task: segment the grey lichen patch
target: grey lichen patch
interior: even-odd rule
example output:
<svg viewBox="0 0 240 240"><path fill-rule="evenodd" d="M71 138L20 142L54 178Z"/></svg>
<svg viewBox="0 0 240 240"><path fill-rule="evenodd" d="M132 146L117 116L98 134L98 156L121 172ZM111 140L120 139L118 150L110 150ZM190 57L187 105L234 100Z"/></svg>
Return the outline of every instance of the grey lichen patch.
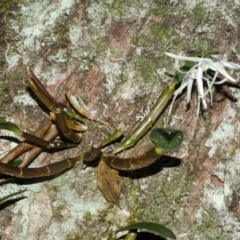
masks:
<svg viewBox="0 0 240 240"><path fill-rule="evenodd" d="M58 27L58 22L60 19L64 20L64 14L68 15L73 4L73 1L69 1L67 2L61 1L58 6L53 4L50 8L48 5L48 1L44 1L41 3L33 3L26 5L20 5L21 18L17 15L8 22L7 27L12 30L12 35L16 34L22 38L21 44L11 45L11 59L8 55L9 61L7 62L11 63L15 60L18 55L22 61L26 64L30 64L31 59L30 55L37 52L45 46L48 46L58 42L61 47L62 43L59 39L61 34L66 36L64 28L61 28L61 30L57 31ZM12 67L14 66L13 62L11 66ZM15 65L17 64L17 61L15 61ZM34 49L34 52L30 51Z"/></svg>
<svg viewBox="0 0 240 240"><path fill-rule="evenodd" d="M195 216L197 220L197 224L195 227L195 231L189 235L189 239L211 239L233 239L238 236L234 233L231 233L231 231L226 231L226 226L228 225L222 226L221 220L219 220L218 214L219 214L215 209L211 208L206 211L202 208L199 208Z"/></svg>
<svg viewBox="0 0 240 240"><path fill-rule="evenodd" d="M123 186L125 198L122 199L122 204L130 213L127 219L128 223L133 223L141 221L146 221L146 219L163 224L167 224L171 229L176 221L176 224L180 219L183 220L187 210L186 206L179 206L179 202L184 202L187 197L190 188L192 184L192 177L187 176L188 170L187 166L182 166L178 169L164 169L154 176L147 178L141 178L136 181L130 180L126 181L126 178L123 182ZM187 218L182 224L186 226L192 224ZM157 164L155 167L157 168Z"/></svg>
<svg viewBox="0 0 240 240"><path fill-rule="evenodd" d="M214 131L212 136L208 139L207 140L205 145L208 147L211 147L208 154L211 159L218 149L221 155L222 153L222 157L226 159L230 157L230 153L231 149L230 148L230 152L226 145L232 137L234 136L228 133L234 133L236 130L233 123L236 113L235 109L231 108L231 106L228 106L228 111L224 117L224 120L222 124L218 126L218 128Z"/></svg>
<svg viewBox="0 0 240 240"><path fill-rule="evenodd" d="M209 222L209 231L203 230L197 234L209 236L209 239L216 239L217 236L220 239L225 239L239 238L237 231L240 227L238 219L239 218L238 209L238 204L236 204L236 194L239 190L239 171L237 167L239 164L239 148L236 144L237 141L233 139L240 134L238 132L239 130L235 120L239 118L238 110L237 112L236 109L237 105L233 107L232 104L228 103L225 109L226 112L223 117L223 121L218 126L210 137L206 140L206 146L211 147L211 149L208 154L212 162L216 159L220 158L222 160L216 164L211 171L212 176L211 179L207 180L201 194L201 202L204 210L208 212L212 216L216 216ZM216 222L218 227L212 227L211 222ZM203 216L196 215L196 218L202 220ZM226 230L225 226L231 226L231 230ZM207 227L206 223L202 223L201 227ZM230 213L233 212L234 216Z"/></svg>
<svg viewBox="0 0 240 240"><path fill-rule="evenodd" d="M211 212L211 213L205 211L201 211L199 208L199 214L201 214L201 216L202 220L200 224L197 225L195 234L200 238L205 237L206 237L209 239L217 239L223 234L223 230L222 228L218 226L218 220L217 222L214 216L214 213ZM231 236L230 234L229 236Z"/></svg>
<svg viewBox="0 0 240 240"><path fill-rule="evenodd" d="M82 219L77 222L79 229L78 231L76 230L66 236L66 239L76 239L78 236L81 239L107 239L112 232L117 230L120 226L126 225L125 219L126 217L124 211L114 209L112 205L108 205L97 212L97 214L85 213ZM94 231L92 230L92 226L94 226ZM85 226L84 228L82 227Z"/></svg>
<svg viewBox="0 0 240 240"><path fill-rule="evenodd" d="M32 97L26 94L22 94L24 95L18 95L13 99L14 103L16 103L18 105L29 106L33 106L33 107L38 105L34 99L32 99Z"/></svg>

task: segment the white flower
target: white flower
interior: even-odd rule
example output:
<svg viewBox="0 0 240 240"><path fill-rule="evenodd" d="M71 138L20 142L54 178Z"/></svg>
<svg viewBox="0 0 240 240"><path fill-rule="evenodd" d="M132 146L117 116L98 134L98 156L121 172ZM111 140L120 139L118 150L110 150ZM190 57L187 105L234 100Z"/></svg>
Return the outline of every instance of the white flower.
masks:
<svg viewBox="0 0 240 240"><path fill-rule="evenodd" d="M212 95L213 93L212 88L213 84L221 84L227 81L235 82L239 79L235 79L230 75L229 75L225 68L231 69L231 73L235 69L240 70L240 65L232 62L227 61L224 56L220 55L210 55L214 59L209 58L199 57L189 57L165 52L165 54L175 59L175 66L176 70L180 73L184 73L185 75L183 79L180 87L174 92L173 101L170 108L169 113L171 112L172 106L177 96L182 93L183 89L187 87L187 103L189 103L191 98L191 93L194 80L196 80L197 89L198 95L198 107L197 114L199 114L200 106L200 99L204 108L207 109L207 104L205 98L205 96L209 93L211 101L212 106ZM195 63L191 69L186 72L181 71L181 67L184 65L179 63L180 60L185 61L189 61ZM204 92L203 84L203 80L205 80L207 84L208 90ZM208 69L214 71L214 75L213 77L207 74ZM220 73L224 78L219 81L216 80Z"/></svg>

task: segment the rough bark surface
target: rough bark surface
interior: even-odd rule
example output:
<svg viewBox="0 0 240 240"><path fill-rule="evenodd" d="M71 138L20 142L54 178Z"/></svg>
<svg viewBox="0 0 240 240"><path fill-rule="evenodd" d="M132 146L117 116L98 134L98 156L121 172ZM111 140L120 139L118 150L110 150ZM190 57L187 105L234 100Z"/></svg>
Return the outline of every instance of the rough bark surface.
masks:
<svg viewBox="0 0 240 240"><path fill-rule="evenodd" d="M131 131L151 108L160 93L171 79L164 73L173 71L174 62L166 56L163 52L181 53L195 55L200 52L218 51L222 54L226 54L231 61L239 63L239 50L240 1L198 1L178 0L162 1L124 1L120 0L94 1L71 0L13 1L0 5L0 46L1 50L0 83L1 118L15 122L24 130L30 132L35 130L49 118L46 110L29 90L26 83L26 66L30 66L54 98L65 101L65 92L81 97L88 108L100 119L108 122L109 126L98 123L90 125L79 148L53 153L42 153L30 166L40 166L72 156L89 147L93 138L98 137L103 138L115 129L121 127L125 133ZM91 166L84 169L80 162L72 169L57 177L44 181L17 181L0 186L0 198L18 190L27 189L26 198L1 210L0 221L0 234L3 239L13 240L52 239L107 239L109 233L128 222L151 221L167 225L176 235L178 239L216 239L225 240L240 239L240 193L239 189L240 177L240 139L240 110L240 88L227 86L216 90L215 96L218 100L197 118L197 97L193 94L190 108L186 108L186 94L184 93L176 101L167 126L178 128L185 132L185 141L181 148L170 155L181 159L181 165L162 167L163 159L150 167L132 174L121 173L122 178L120 201L121 209L107 202L97 187L96 168ZM125 157L138 155L148 150L151 143L146 136L131 149L123 153ZM13 147L8 140L1 139L1 153L3 154ZM156 126L163 126L165 114L156 122ZM232 101L231 94L238 100Z"/></svg>

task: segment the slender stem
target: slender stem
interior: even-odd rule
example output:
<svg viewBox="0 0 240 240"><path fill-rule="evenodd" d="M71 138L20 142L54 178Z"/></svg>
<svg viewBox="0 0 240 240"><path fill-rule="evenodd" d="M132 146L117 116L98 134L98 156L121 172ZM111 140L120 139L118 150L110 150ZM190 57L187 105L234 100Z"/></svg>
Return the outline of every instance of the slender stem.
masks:
<svg viewBox="0 0 240 240"><path fill-rule="evenodd" d="M133 158L122 158L112 155L102 155L101 158L104 162L112 168L119 170L129 171L134 170L145 167L151 164L157 160L158 159L159 159L162 154L164 150L163 149L154 147L147 152L143 154L140 156Z"/></svg>
<svg viewBox="0 0 240 240"><path fill-rule="evenodd" d="M174 81L169 85L167 86L163 92L162 92L157 101L150 112L138 126L130 135L125 138L118 148L113 151L114 155L115 154L125 149L132 147L151 127L156 120L157 118L162 112L172 97L175 89L176 81Z"/></svg>
<svg viewBox="0 0 240 240"><path fill-rule="evenodd" d="M0 162L0 172L7 175L20 178L35 178L52 176L60 173L74 166L74 165L77 161L82 160L83 154L79 154L78 156L71 158L65 159L61 161L50 164L49 165L37 168L26 168L10 166L10 165Z"/></svg>
<svg viewBox="0 0 240 240"><path fill-rule="evenodd" d="M13 149L6 155L0 160L0 161L4 163L8 163L12 161L22 154L27 151L33 147L32 145L25 142L21 142L20 144ZM50 127L52 125L51 121L48 121L36 131L35 130L34 135L41 138L44 134Z"/></svg>
<svg viewBox="0 0 240 240"><path fill-rule="evenodd" d="M23 137L27 140L35 145L36 144L40 145L40 146L48 148L50 146L50 142L48 141L43 140L43 139L30 134L25 132L22 132L22 137Z"/></svg>
<svg viewBox="0 0 240 240"><path fill-rule="evenodd" d="M33 148L26 152L23 157L22 161L18 167L25 167L30 164L33 160L35 158L40 154L43 149L44 148L38 147L33 147ZM55 124L53 124L49 129L47 133L44 135L43 139L47 141L52 141L58 134L59 133Z"/></svg>

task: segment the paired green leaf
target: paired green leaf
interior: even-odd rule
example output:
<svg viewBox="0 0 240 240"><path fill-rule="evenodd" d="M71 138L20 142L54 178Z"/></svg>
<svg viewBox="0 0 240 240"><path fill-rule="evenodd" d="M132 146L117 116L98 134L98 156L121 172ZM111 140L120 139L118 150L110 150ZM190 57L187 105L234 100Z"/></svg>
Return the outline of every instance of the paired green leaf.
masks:
<svg viewBox="0 0 240 240"><path fill-rule="evenodd" d="M2 204L7 201L14 197L15 196L21 194L27 190L22 190L17 192L16 192L9 195L1 199L0 200L0 204Z"/></svg>
<svg viewBox="0 0 240 240"><path fill-rule="evenodd" d="M154 128L150 133L150 140L159 148L166 150L173 150L179 147L181 144L183 140L183 135L182 131L176 129L164 128Z"/></svg>
<svg viewBox="0 0 240 240"><path fill-rule="evenodd" d="M144 229L150 232L174 239L176 239L176 237L174 233L171 230L164 226L160 224L149 222L141 222L139 223L131 224L119 229L119 230L115 231L118 232L128 230L140 229Z"/></svg>
<svg viewBox="0 0 240 240"><path fill-rule="evenodd" d="M2 121L0 123L0 129L3 129L11 131L15 133L16 135L21 136L22 136L22 132L16 124L10 122Z"/></svg>

